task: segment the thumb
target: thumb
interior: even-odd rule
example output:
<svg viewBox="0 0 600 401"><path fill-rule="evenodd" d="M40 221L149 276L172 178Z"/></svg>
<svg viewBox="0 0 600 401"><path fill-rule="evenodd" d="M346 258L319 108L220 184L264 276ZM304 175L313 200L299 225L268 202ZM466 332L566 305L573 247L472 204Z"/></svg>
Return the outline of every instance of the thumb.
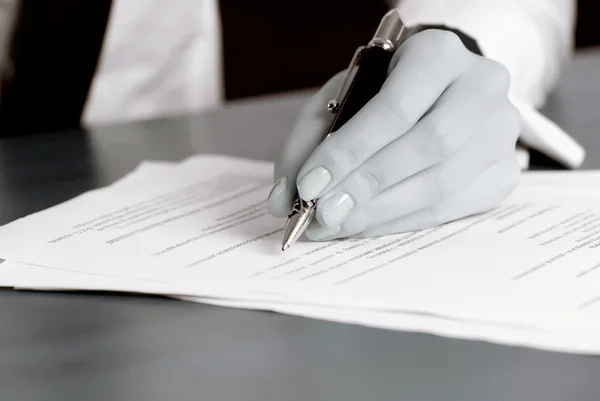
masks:
<svg viewBox="0 0 600 401"><path fill-rule="evenodd" d="M274 184L268 198L267 207L269 213L275 217L284 218L289 212L297 192L296 183L296 177L302 166L314 150L323 140L327 130L333 119L333 115L327 111L327 103L335 97L342 83L344 72L340 72L328 81L304 106L289 137L278 155L274 168Z"/></svg>

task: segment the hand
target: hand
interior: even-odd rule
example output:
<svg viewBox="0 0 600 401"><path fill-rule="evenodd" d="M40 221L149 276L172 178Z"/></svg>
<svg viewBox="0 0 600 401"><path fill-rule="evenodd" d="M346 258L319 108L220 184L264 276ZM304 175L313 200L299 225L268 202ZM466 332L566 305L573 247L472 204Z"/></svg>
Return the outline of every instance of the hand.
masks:
<svg viewBox="0 0 600 401"><path fill-rule="evenodd" d="M428 30L409 38L398 50L391 64L390 73L380 93L340 129L320 144L331 118L324 109L327 101L334 97L342 79L342 74L336 75L307 103L275 166L275 183L268 200L268 210L275 217L285 217L289 211L296 191L305 200L318 199L316 219L306 230L306 236L313 240L327 240L349 236L375 236L424 229L489 210L500 204L515 188L520 172L515 146L521 127L520 114L508 100L509 73L502 65L469 52L455 34L438 30Z"/></svg>

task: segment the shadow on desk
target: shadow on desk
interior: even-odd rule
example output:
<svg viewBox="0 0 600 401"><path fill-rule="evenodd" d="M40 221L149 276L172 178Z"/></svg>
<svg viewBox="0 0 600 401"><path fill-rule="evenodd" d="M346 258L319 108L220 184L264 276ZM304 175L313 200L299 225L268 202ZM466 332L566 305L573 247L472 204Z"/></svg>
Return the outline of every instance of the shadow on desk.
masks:
<svg viewBox="0 0 600 401"><path fill-rule="evenodd" d="M0 142L0 215L4 221L0 221L1 225L7 223L6 218L16 218L57 204L99 186L99 173L93 159L89 136L83 130L57 135L32 136L24 138L5 139Z"/></svg>

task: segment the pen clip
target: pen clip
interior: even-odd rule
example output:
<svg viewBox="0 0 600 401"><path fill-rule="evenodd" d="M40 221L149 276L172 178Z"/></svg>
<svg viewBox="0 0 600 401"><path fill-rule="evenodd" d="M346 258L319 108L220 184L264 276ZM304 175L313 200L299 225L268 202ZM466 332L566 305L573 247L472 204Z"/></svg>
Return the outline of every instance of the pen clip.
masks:
<svg viewBox="0 0 600 401"><path fill-rule="evenodd" d="M328 102L327 107L328 112L333 114L337 114L341 107L340 103L346 94L355 76L362 53L366 48L366 46L359 46L356 50L350 63L346 74L339 91L336 97Z"/></svg>
<svg viewBox="0 0 600 401"><path fill-rule="evenodd" d="M403 22L397 9L388 12L383 18L374 36L366 46L361 46L357 48L351 61L346 74L336 98L329 101L327 105L327 109L331 114L336 114L340 111L342 102L350 87L358 69L361 57L364 51L373 47L378 47L384 50L392 53L409 37L416 33L416 30L406 27Z"/></svg>

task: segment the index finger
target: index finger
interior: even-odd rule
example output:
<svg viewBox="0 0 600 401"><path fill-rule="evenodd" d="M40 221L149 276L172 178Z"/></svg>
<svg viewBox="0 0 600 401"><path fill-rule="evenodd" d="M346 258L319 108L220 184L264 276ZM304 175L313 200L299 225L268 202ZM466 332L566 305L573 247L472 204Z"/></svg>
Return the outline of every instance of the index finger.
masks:
<svg viewBox="0 0 600 401"><path fill-rule="evenodd" d="M466 67L469 57L459 38L454 33L438 31L424 31L407 40L398 50L396 55L397 63L378 94L341 128L320 144L308 158L298 173L297 187L300 197L306 200L316 199L335 186L349 174L381 149L408 131L434 104L447 87L459 77Z"/></svg>

